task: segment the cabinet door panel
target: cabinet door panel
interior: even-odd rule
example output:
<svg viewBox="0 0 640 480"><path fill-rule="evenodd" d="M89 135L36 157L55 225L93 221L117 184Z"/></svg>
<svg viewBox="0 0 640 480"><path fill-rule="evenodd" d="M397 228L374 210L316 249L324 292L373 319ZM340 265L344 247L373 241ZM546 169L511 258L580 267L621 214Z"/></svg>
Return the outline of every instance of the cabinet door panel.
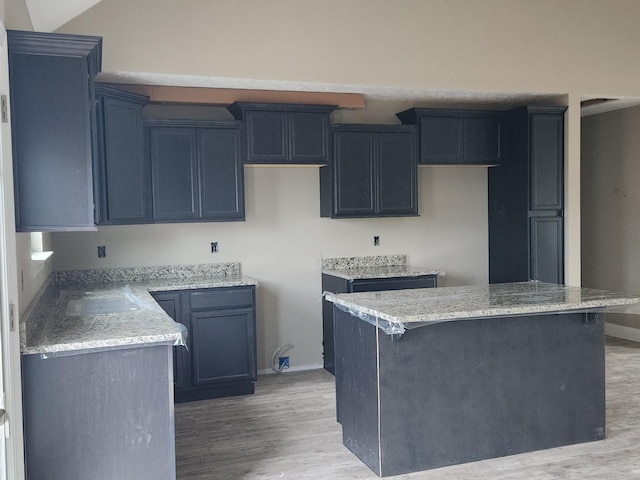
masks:
<svg viewBox="0 0 640 480"><path fill-rule="evenodd" d="M374 162L373 158L374 134L359 132L337 132L334 137L335 156L334 161L336 180L336 216L343 215L347 216L370 215L375 212L374 195Z"/></svg>
<svg viewBox="0 0 640 480"><path fill-rule="evenodd" d="M531 152L530 165L531 185L530 206L531 210L563 210L563 163L564 153L563 130L563 114L541 114L533 113L531 117Z"/></svg>
<svg viewBox="0 0 640 480"><path fill-rule="evenodd" d="M290 112L288 116L290 163L299 163L322 164L327 162L328 126L327 116L324 114Z"/></svg>
<svg viewBox="0 0 640 480"><path fill-rule="evenodd" d="M408 214L417 214L417 170L414 134L408 133L378 133L376 149L378 166L378 213L391 215Z"/></svg>
<svg viewBox="0 0 640 480"><path fill-rule="evenodd" d="M251 308L227 310L191 313L193 360L193 385L204 385L229 381L246 380L253 381L256 377L255 353L251 347L255 342L255 329L254 310Z"/></svg>
<svg viewBox="0 0 640 480"><path fill-rule="evenodd" d="M197 182L198 176L196 150L196 134L194 129L180 128L165 128L150 128L150 150L152 169L153 189L153 216L155 220L190 219L198 218L200 212L198 202L199 195Z"/></svg>
<svg viewBox="0 0 640 480"><path fill-rule="evenodd" d="M105 218L101 218L101 223L141 223L150 220L150 175L147 159L144 154L143 130L141 113L142 105L105 97L102 102L101 120L103 128L101 130L102 170L105 180L102 184L107 191L103 197Z"/></svg>
<svg viewBox="0 0 640 480"><path fill-rule="evenodd" d="M287 133L287 118L286 113L282 112L256 111L248 111L245 118L247 131L247 163L282 163L286 161L288 156Z"/></svg>
<svg viewBox="0 0 640 480"><path fill-rule="evenodd" d="M426 164L458 164L463 162L463 119L456 117L423 117L420 122L421 147L420 162Z"/></svg>
<svg viewBox="0 0 640 480"><path fill-rule="evenodd" d="M501 156L500 123L497 118L489 117L480 117L476 118L468 118L464 119L464 164L495 165L500 164Z"/></svg>
<svg viewBox="0 0 640 480"><path fill-rule="evenodd" d="M531 280L535 280L560 284L564 283L563 244L563 217L532 217L530 220L530 263L531 261L530 274Z"/></svg>
<svg viewBox="0 0 640 480"><path fill-rule="evenodd" d="M12 125L15 187L16 193L16 230L21 231L38 231L94 228L92 154L92 141L91 126L93 122L90 101L87 57L23 54L10 54Z"/></svg>
<svg viewBox="0 0 640 480"><path fill-rule="evenodd" d="M244 219L243 176L243 168L240 155L240 131L232 129L198 129L198 140L199 154L202 166L201 192L202 217L220 219Z"/></svg>
<svg viewBox="0 0 640 480"><path fill-rule="evenodd" d="M176 389L181 390L188 388L190 383L191 373L191 363L189 351L190 349L191 335L187 334L187 348L183 347L175 347L173 356L174 370L174 385ZM185 325L189 332L188 319L184 315L183 296L181 292L161 292L153 294L154 299L159 305L174 321Z"/></svg>

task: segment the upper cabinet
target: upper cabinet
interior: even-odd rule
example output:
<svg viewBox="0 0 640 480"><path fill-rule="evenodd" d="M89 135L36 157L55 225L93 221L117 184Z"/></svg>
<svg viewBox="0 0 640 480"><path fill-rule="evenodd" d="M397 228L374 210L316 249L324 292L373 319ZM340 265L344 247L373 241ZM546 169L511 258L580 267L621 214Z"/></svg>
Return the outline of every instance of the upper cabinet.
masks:
<svg viewBox="0 0 640 480"><path fill-rule="evenodd" d="M319 105L274 104L236 102L227 108L237 119L245 122L246 164L283 164L288 165L303 164L327 164L329 153L329 114L336 107Z"/></svg>
<svg viewBox="0 0 640 480"><path fill-rule="evenodd" d="M502 114L498 112L484 111L431 109L414 108L396 114L403 123L417 125L419 130L419 147L420 151L419 164L428 165L498 165L502 163Z"/></svg>
<svg viewBox="0 0 640 480"><path fill-rule="evenodd" d="M98 192L97 225L146 223L151 221L151 187L149 162L144 153L144 143L142 109L149 98L105 85L96 85L98 136Z"/></svg>
<svg viewBox="0 0 640 480"><path fill-rule="evenodd" d="M101 69L101 37L14 31L7 31L8 45L16 219L16 231L41 231L94 230L94 175L93 162L95 143L94 77Z"/></svg>
<svg viewBox="0 0 640 480"><path fill-rule="evenodd" d="M244 220L244 174L241 159L241 125L237 122L221 122L186 120L145 120L147 131L147 148L150 160L152 187L153 222L179 222Z"/></svg>
<svg viewBox="0 0 640 480"><path fill-rule="evenodd" d="M333 125L333 161L331 165L320 169L321 209L321 216L329 216L333 218L398 216L417 215L417 175L415 137L415 129L409 126L365 125Z"/></svg>

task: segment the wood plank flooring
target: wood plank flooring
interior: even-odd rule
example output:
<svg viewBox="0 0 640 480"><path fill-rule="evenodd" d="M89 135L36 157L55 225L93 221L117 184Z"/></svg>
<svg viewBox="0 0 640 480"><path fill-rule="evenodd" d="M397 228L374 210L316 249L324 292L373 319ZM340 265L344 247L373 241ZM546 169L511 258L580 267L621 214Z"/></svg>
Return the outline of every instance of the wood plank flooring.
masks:
<svg viewBox="0 0 640 480"><path fill-rule="evenodd" d="M176 456L178 480L292 479L297 480L362 480L379 478L342 445L341 428L335 420L335 395L332 376L323 370L307 371L259 376L255 395L203 401L176 405ZM607 337L606 354L607 439L601 441L563 447L385 478L408 480L487 480L610 479L621 480L640 479L640 344Z"/></svg>

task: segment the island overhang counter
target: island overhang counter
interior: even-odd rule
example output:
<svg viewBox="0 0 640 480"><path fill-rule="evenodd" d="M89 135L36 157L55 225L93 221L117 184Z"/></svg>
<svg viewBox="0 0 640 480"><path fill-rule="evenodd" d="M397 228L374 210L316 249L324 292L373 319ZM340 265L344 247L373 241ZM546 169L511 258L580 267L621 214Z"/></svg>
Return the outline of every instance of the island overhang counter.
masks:
<svg viewBox="0 0 640 480"><path fill-rule="evenodd" d="M393 475L542 449L603 439L605 435L604 312L615 307L634 309L640 302L640 297L538 282L518 283L344 294L325 293L325 298L334 304L337 418L343 428L343 443L379 476Z"/></svg>

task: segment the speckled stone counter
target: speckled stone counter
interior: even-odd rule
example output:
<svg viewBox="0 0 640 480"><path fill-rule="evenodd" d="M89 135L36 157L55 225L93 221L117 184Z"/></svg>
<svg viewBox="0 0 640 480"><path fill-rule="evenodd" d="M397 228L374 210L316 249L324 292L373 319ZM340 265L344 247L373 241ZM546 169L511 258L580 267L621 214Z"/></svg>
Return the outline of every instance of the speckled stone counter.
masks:
<svg viewBox="0 0 640 480"><path fill-rule="evenodd" d="M407 263L406 255L388 255L386 256L342 257L322 259L322 273L350 280L382 278L412 277L424 275L436 275L445 276L445 271L429 268L408 266Z"/></svg>
<svg viewBox="0 0 640 480"><path fill-rule="evenodd" d="M167 315L153 299L149 292L189 289L253 285L258 284L255 280L241 275L239 264L235 263L158 267L147 267L55 272L36 297L22 317L21 328L21 350L23 354L43 354L47 355L84 352L93 350L155 344L183 344L184 329ZM129 307L118 308L112 313L90 314L75 314L69 310L70 303L102 298L117 304L122 299L128 300Z"/></svg>
<svg viewBox="0 0 640 480"><path fill-rule="evenodd" d="M560 312L636 304L640 303L640 297L599 290L573 287L537 282L523 282L519 283L462 286L458 287L443 287L435 289L424 289L342 294L325 294L327 300L361 318L388 321L390 333L401 333L405 328L421 324L436 323L464 319Z"/></svg>
<svg viewBox="0 0 640 480"><path fill-rule="evenodd" d="M614 307L637 308L640 297L603 291L532 282L520 283L324 295L327 300L334 303L335 368L337 420L342 426L343 444L379 476L395 475L549 448L604 439L606 431L604 348L604 319L607 310Z"/></svg>

